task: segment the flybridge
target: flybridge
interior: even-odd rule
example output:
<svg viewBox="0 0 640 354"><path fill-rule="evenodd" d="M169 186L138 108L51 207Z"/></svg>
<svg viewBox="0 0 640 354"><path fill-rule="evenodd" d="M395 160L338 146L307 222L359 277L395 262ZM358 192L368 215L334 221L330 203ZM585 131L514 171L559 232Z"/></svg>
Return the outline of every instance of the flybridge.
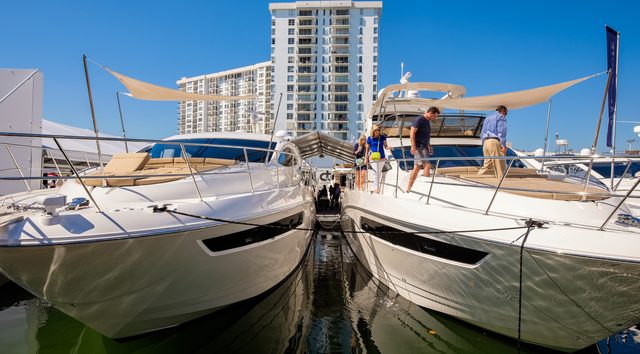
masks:
<svg viewBox="0 0 640 354"><path fill-rule="evenodd" d="M454 113L450 114L440 114L438 118L431 122L431 137L469 138L480 138L482 128L482 124L485 118L484 114L465 114ZM416 117L416 113L396 114L398 115L389 114L385 116L377 123L383 128L383 133L389 138L409 138L410 130L412 122Z"/></svg>

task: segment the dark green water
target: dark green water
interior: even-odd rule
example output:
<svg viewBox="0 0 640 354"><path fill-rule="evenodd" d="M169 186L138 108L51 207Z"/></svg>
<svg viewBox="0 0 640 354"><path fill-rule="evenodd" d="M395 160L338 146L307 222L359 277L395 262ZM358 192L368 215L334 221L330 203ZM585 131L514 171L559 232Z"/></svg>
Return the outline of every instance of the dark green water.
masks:
<svg viewBox="0 0 640 354"><path fill-rule="evenodd" d="M336 233L320 233L313 241L309 253L301 267L282 285L257 299L235 305L214 314L174 328L119 342L105 337L39 300L12 284L0 287L0 354L12 353L377 353L552 353L542 348L526 345L518 350L516 340L489 333L444 315L423 309L399 297L373 280L352 254L345 240ZM584 350L579 353L640 353L640 331L634 327Z"/></svg>

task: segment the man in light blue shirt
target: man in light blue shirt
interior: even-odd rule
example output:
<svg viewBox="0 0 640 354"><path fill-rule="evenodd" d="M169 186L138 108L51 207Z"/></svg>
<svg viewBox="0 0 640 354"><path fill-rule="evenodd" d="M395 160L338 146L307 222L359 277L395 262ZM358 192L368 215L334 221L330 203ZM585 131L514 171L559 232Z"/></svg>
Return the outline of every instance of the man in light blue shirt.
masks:
<svg viewBox="0 0 640 354"><path fill-rule="evenodd" d="M506 156L506 140L507 130L506 117L508 110L505 106L501 105L497 107L495 112L485 118L481 134L481 138L483 146L483 156ZM482 175L490 173L494 174L497 178L501 178L506 170L505 160L495 159L484 159L484 166L479 170L478 175Z"/></svg>

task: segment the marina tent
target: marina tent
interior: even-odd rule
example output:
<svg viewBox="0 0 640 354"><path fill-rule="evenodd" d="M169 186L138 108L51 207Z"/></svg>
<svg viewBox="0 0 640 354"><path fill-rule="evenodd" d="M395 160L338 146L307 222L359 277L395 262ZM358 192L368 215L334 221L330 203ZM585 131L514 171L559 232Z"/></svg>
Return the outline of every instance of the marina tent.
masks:
<svg viewBox="0 0 640 354"><path fill-rule="evenodd" d="M64 139L58 139L58 140L72 162L79 162L85 165L88 163L95 164L99 163L96 144L94 140ZM42 133L47 135L68 136L82 136L95 137L94 131L67 125L43 119L42 122ZM124 142L114 141L101 141L100 145L103 156L103 161L106 163L113 154L125 152L125 147ZM59 162L65 162L64 157L60 151L52 138L42 138L42 146L44 155L48 158L54 158ZM128 142L129 151L136 151L146 146L147 144L136 142ZM105 134L100 134L101 137L116 137L116 136Z"/></svg>

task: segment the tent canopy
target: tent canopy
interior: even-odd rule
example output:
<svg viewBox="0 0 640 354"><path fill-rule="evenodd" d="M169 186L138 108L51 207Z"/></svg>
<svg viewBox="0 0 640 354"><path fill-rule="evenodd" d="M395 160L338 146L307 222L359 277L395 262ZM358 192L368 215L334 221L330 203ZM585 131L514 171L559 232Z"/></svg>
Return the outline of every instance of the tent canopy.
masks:
<svg viewBox="0 0 640 354"><path fill-rule="evenodd" d="M128 77L103 66L103 68L117 78L129 91L129 93L132 97L145 100L166 101L184 101L188 100L201 101L217 101L236 100L253 99L255 96L231 96L209 95L184 92L152 84Z"/></svg>
<svg viewBox="0 0 640 354"><path fill-rule="evenodd" d="M317 132L311 132L291 140L298 148L303 158L307 159L308 158L321 155L333 157L348 162L353 161L354 157L353 148L353 144L350 143L341 139L336 138L325 133Z"/></svg>

